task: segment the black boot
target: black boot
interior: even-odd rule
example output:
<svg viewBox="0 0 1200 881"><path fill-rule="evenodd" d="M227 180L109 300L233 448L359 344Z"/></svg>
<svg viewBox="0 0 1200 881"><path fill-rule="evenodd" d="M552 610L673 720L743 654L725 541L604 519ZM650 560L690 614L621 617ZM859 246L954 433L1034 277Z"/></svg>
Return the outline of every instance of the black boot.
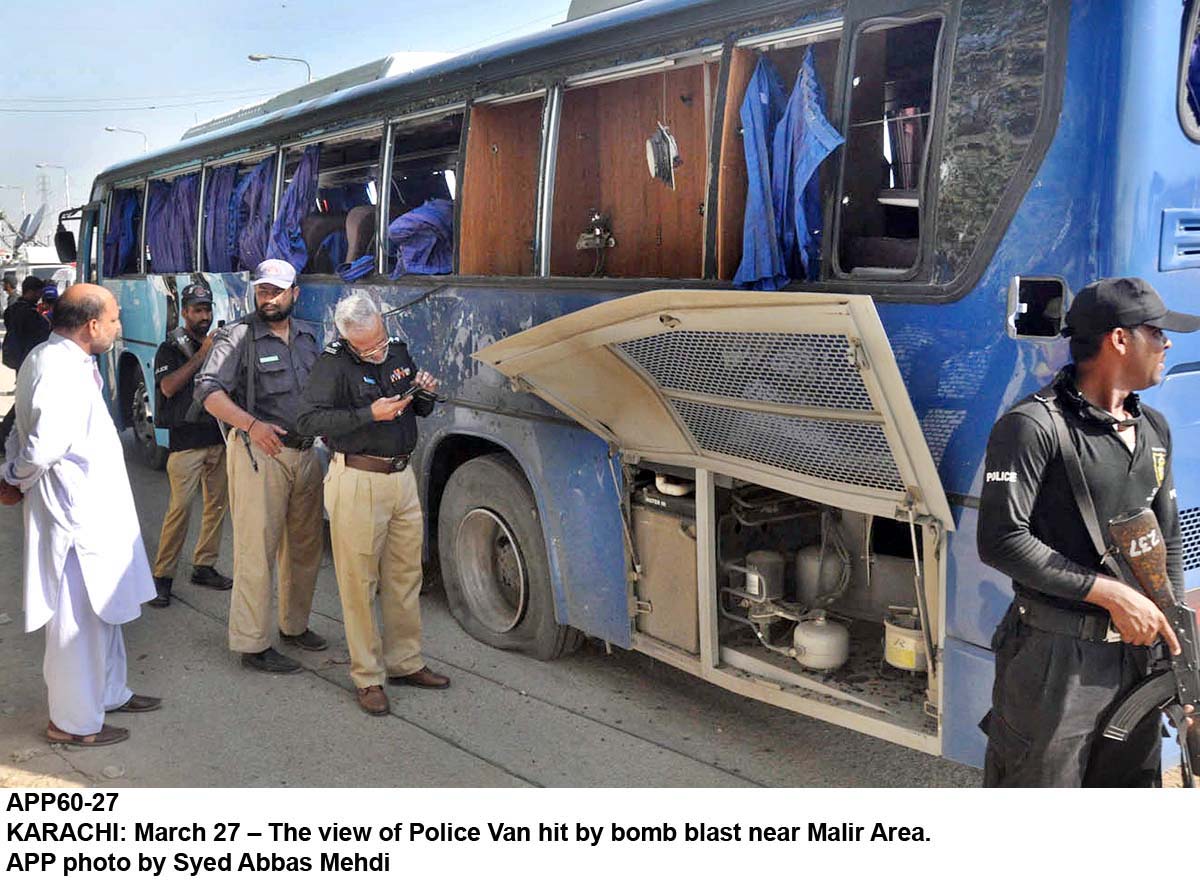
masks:
<svg viewBox="0 0 1200 881"><path fill-rule="evenodd" d="M157 595L154 599L148 601L147 605L157 608L163 608L169 606L171 598L173 579L169 577L156 577L154 579Z"/></svg>

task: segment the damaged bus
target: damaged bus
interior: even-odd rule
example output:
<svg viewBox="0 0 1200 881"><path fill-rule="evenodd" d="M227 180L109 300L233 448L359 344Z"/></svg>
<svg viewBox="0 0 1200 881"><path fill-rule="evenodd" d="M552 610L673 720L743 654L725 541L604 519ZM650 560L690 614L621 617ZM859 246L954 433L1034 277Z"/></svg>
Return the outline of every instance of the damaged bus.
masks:
<svg viewBox="0 0 1200 881"><path fill-rule="evenodd" d="M648 655L739 694L957 761L981 765L992 675L991 632L1010 599L1007 580L980 564L974 541L985 444L992 421L1016 400L1046 383L1068 355L1058 333L1071 292L1100 275L1143 275L1174 308L1191 309L1200 278L1200 118L1188 84L1198 10L1174 0L643 0L424 68L251 113L105 171L95 180L80 230L81 273L119 295L125 335L102 365L114 415L154 462L163 456L148 393L154 350L177 322L177 291L201 278L214 290L218 320L245 313L249 269L265 256L285 256L301 268L298 314L332 329L332 306L351 288L377 295L419 364L441 377L448 400L425 422L415 465L450 608L467 632L491 645L551 660L590 638ZM1200 586L1200 448L1194 402L1200 395L1200 355L1191 339L1177 341L1165 382L1145 396L1172 419L1189 586Z"/></svg>

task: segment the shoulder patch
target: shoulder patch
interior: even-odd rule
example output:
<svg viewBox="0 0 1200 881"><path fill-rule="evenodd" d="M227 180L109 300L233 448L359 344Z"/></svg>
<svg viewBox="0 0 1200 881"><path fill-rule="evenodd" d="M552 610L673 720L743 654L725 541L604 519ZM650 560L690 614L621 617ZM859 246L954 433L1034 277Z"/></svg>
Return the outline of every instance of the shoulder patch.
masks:
<svg viewBox="0 0 1200 881"><path fill-rule="evenodd" d="M324 347L324 352L333 355L339 354L344 348L344 341L340 338L334 340Z"/></svg>

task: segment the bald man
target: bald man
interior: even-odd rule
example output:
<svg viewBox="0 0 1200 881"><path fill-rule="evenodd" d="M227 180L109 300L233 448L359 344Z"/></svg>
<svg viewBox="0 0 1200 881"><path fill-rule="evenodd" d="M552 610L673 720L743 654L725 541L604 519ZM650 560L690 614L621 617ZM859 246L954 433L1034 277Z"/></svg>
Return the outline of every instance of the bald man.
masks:
<svg viewBox="0 0 1200 881"><path fill-rule="evenodd" d="M139 617L141 604L156 596L118 436L104 400L95 356L110 351L120 330L119 309L112 294L97 285L79 284L69 287L58 300L50 338L31 352L19 371L16 390L16 425L6 444L6 462L0 476L0 502L9 506L24 502L24 600L26 633L45 627L44 675L48 691L49 722L45 736L50 742L94 747L118 743L130 736L127 729L105 724L106 713L150 711L161 706L161 699L134 694L126 685L126 656L120 625Z"/></svg>

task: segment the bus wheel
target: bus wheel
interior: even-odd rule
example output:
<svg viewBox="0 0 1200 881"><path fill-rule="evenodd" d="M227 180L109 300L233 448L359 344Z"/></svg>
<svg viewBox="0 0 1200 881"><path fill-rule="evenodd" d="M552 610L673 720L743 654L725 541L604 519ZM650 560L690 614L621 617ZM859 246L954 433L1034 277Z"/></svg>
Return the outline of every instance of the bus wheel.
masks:
<svg viewBox="0 0 1200 881"><path fill-rule="evenodd" d="M140 461L149 468L156 470L164 470L169 452L158 445L152 414L149 395L139 370L132 396L129 423L132 427L136 451Z"/></svg>
<svg viewBox="0 0 1200 881"><path fill-rule="evenodd" d="M454 471L447 482L438 514L439 557L445 590L452 615L471 636L488 645L550 660L575 650L584 640L579 630L556 623L545 542L533 495L523 475L508 456L494 454L471 459Z"/></svg>

